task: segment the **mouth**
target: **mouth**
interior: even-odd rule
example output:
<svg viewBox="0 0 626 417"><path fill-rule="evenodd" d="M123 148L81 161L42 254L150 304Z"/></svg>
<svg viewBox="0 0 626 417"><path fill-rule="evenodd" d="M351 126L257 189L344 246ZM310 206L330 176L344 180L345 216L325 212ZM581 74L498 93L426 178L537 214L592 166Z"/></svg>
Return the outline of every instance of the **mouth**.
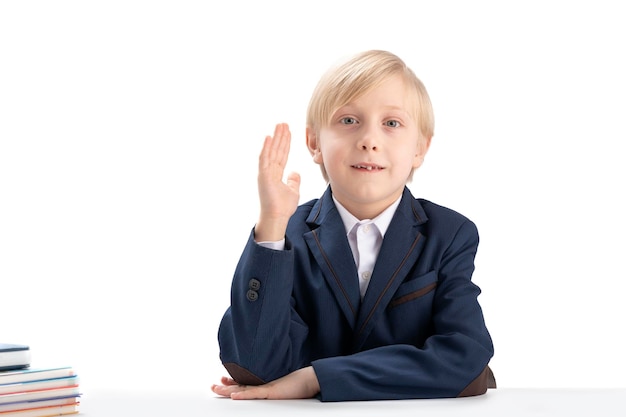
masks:
<svg viewBox="0 0 626 417"><path fill-rule="evenodd" d="M358 163L360 164L351 165L351 167L359 170L374 171L379 171L384 169L384 167L379 166L379 165L367 163Z"/></svg>

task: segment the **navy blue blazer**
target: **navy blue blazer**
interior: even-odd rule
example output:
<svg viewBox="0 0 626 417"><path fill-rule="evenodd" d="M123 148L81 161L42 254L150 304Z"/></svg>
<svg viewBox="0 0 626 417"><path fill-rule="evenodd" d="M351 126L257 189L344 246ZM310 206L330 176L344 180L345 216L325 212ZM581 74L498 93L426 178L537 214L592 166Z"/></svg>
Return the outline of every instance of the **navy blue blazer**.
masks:
<svg viewBox="0 0 626 417"><path fill-rule="evenodd" d="M313 365L321 388L319 399L326 401L451 397L481 394L496 384L488 364L493 354L493 345L477 298L481 290L471 281L478 242L478 231L470 220L456 212L422 199L415 199L407 187L385 235L367 292L361 302L356 267L343 224L332 198L330 186L322 197L300 206L290 220L286 234L285 251L276 251L256 244L251 234L236 269L232 284L231 305L221 320L218 337L221 361L232 377L241 384L260 384L271 381L306 366Z"/></svg>

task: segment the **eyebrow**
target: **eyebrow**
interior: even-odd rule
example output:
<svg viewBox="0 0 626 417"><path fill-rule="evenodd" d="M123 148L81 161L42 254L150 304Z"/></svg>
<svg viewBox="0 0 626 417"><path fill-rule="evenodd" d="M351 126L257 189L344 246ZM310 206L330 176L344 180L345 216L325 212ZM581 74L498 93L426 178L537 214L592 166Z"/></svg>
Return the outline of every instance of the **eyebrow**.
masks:
<svg viewBox="0 0 626 417"><path fill-rule="evenodd" d="M408 114L406 115L410 115L410 113L407 109L406 107L394 105L383 105L381 107L385 110L394 111L398 111ZM335 112L335 113L343 109L348 108L346 109L359 108L352 103L348 103L344 105L339 107Z"/></svg>

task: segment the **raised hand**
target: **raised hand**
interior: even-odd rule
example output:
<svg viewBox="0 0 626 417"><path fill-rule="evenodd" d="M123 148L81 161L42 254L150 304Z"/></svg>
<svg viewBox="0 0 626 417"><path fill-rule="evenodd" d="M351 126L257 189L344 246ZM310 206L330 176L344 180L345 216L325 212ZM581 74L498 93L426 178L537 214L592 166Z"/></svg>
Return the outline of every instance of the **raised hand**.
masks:
<svg viewBox="0 0 626 417"><path fill-rule="evenodd" d="M288 157L290 147L291 135L287 124L281 123L276 126L273 136L266 137L259 159L258 187L260 202L260 216L255 228L255 241L278 241L283 239L289 219L296 209L299 201L300 176L296 173L289 174L287 181L283 183L283 176Z"/></svg>

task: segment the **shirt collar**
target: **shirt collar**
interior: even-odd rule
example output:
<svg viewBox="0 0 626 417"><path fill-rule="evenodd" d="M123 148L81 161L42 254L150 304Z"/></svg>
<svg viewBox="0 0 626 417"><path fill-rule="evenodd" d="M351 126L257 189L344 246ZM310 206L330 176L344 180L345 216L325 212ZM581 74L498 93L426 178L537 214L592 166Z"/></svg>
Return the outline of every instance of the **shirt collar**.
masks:
<svg viewBox="0 0 626 417"><path fill-rule="evenodd" d="M402 195L386 209L372 220L366 219L361 221L358 219L336 200L334 196L332 197L342 220L347 234L351 233L350 232L357 223L374 223L380 232L381 236L384 236L399 204L402 197Z"/></svg>

